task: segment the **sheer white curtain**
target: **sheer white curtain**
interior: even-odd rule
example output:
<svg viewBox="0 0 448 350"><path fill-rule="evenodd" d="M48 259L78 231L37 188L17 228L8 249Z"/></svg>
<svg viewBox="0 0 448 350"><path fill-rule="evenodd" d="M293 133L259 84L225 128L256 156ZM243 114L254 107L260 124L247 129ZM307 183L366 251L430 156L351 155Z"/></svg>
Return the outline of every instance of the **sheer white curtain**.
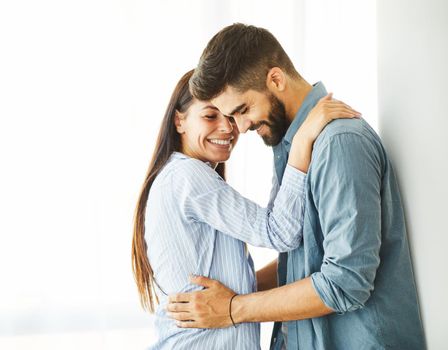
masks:
<svg viewBox="0 0 448 350"><path fill-rule="evenodd" d="M0 249L0 349L142 349L155 340L151 317L140 309L131 271L130 250L133 208L154 144L160 121L170 94L180 76L195 65L204 47L213 34L224 26L238 21L268 28L281 42L303 76L311 82L322 80L331 91L363 112L375 125L376 121L376 89L375 14L374 1L277 1L206 1L81 0L74 2L45 1L6 1L0 4L0 116L1 192ZM262 204L267 203L271 174L271 151L253 134L242 136L230 165L230 182L244 194ZM252 249L258 268L276 256L272 251ZM263 348L267 347L270 325L263 327Z"/></svg>

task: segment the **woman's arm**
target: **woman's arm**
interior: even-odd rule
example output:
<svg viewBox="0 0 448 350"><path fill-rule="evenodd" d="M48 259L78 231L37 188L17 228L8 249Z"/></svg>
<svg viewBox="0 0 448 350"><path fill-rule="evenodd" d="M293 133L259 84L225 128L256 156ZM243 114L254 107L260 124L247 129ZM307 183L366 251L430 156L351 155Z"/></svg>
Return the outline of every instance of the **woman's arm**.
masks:
<svg viewBox="0 0 448 350"><path fill-rule="evenodd" d="M180 205L186 219L192 223L203 223L225 234L255 246L265 247L280 251L287 251L295 248L299 245L301 238L301 230L304 205L304 188L306 175L291 166L287 166L283 179L282 185L275 200L272 208L265 208L244 197L229 185L211 168L203 162L193 159L186 159L177 165L177 170L172 179L173 194Z"/></svg>

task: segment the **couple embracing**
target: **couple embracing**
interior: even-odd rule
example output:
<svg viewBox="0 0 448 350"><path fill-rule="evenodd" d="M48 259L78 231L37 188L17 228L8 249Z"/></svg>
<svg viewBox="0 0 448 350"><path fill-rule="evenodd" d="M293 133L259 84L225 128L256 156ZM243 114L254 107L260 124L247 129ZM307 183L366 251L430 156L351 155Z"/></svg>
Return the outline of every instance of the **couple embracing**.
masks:
<svg viewBox="0 0 448 350"><path fill-rule="evenodd" d="M357 111L328 94L322 82L311 85L299 73L275 37L266 29L235 23L223 29L212 38L205 49L196 68L183 76L174 89L163 119L154 153L137 203L132 250L133 269L142 305L156 314L156 326L159 339L150 349L260 349L259 322L275 321L270 349L342 349L424 349L425 345L401 201L394 171L379 137ZM225 182L225 164L237 142L239 134L255 130L267 146L272 147L274 160L273 182L269 204L263 208L243 196ZM256 271L245 243L279 251L279 258Z"/></svg>

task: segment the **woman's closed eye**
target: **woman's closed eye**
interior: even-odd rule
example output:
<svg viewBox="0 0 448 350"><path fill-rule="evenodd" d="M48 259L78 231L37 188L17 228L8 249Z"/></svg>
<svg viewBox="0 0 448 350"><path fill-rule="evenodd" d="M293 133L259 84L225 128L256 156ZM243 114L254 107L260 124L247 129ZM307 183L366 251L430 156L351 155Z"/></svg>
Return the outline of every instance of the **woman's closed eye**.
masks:
<svg viewBox="0 0 448 350"><path fill-rule="evenodd" d="M233 116L229 116L227 117L230 123L232 124L236 124L235 118Z"/></svg>

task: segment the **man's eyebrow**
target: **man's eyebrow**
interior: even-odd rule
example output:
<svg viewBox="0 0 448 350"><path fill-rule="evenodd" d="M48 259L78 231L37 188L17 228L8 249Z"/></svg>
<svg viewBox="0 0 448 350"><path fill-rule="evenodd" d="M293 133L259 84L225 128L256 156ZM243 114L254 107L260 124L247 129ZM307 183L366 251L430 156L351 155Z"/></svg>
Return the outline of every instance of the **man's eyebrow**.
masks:
<svg viewBox="0 0 448 350"><path fill-rule="evenodd" d="M233 116L236 113L240 112L246 105L246 103L242 103L242 104L233 109L231 113L230 112L229 116Z"/></svg>

